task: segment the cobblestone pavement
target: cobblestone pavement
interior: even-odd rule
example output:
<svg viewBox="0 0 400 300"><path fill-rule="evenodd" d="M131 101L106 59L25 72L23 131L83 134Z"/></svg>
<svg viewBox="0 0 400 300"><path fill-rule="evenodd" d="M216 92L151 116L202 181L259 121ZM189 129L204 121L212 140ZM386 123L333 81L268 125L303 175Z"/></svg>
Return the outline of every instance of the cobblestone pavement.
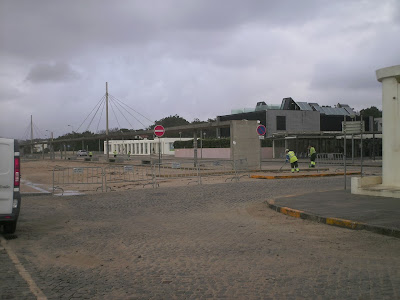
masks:
<svg viewBox="0 0 400 300"><path fill-rule="evenodd" d="M306 178L293 180L260 180L212 185L148 189L114 193L68 197L28 197L24 200L16 239L7 241L8 247L14 251L22 264L48 299L208 299L212 298L233 299L400 299L400 240L364 231L356 231L324 225L282 215L267 208L263 201L280 196L343 188L343 178ZM0 247L1 270L0 281L0 299L34 299L25 283L21 281L13 264ZM11 296L9 290L18 291Z"/></svg>

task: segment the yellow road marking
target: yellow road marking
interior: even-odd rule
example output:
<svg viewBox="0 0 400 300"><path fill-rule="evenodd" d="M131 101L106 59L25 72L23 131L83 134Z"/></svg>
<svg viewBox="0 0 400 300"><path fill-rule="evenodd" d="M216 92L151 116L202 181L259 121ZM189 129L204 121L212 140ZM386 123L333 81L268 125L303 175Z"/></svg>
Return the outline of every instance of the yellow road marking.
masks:
<svg viewBox="0 0 400 300"><path fill-rule="evenodd" d="M11 248L7 245L7 241L5 240L3 236L0 236L0 241L2 246L6 251L8 255L13 262L20 275L27 283L31 291L36 297L37 299L42 300L47 300L47 298L44 294L36 284L30 275L23 266L19 260L17 256Z"/></svg>

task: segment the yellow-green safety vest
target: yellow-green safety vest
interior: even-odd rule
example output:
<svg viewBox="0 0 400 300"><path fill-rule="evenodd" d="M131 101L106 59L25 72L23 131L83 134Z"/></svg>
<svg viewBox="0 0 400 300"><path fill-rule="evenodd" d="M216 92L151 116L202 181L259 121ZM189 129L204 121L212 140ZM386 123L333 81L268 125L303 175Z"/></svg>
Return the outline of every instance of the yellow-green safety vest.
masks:
<svg viewBox="0 0 400 300"><path fill-rule="evenodd" d="M316 153L316 151L314 147L310 147L310 156L315 153Z"/></svg>
<svg viewBox="0 0 400 300"><path fill-rule="evenodd" d="M296 162L298 160L294 152L293 151L289 151L287 154L289 157L289 162L292 163Z"/></svg>

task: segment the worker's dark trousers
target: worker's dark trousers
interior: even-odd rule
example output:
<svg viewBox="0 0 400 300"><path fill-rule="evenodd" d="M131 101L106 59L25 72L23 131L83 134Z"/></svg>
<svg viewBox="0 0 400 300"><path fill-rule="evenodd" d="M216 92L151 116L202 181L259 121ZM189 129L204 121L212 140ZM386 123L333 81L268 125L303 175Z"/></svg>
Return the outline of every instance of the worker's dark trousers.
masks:
<svg viewBox="0 0 400 300"><path fill-rule="evenodd" d="M315 161L316 159L316 153L313 153L310 158L310 167L314 168L316 165Z"/></svg>
<svg viewBox="0 0 400 300"><path fill-rule="evenodd" d="M291 172L293 173L296 172L294 171L299 172L298 163L298 161L294 161L296 162L291 163Z"/></svg>

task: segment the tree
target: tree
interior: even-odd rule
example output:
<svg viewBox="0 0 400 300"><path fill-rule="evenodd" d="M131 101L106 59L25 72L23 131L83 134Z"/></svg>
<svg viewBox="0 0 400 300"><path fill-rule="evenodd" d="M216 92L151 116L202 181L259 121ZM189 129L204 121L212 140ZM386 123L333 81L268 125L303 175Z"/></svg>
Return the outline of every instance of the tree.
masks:
<svg viewBox="0 0 400 300"><path fill-rule="evenodd" d="M371 116L375 118L381 118L382 116L382 111L380 111L377 107L373 106L369 107L371 108L362 109L360 112L360 115L364 116L362 117L367 117Z"/></svg>
<svg viewBox="0 0 400 300"><path fill-rule="evenodd" d="M202 121L198 118L194 118L194 119L191 124L195 124L204 123L206 122Z"/></svg>
<svg viewBox="0 0 400 300"><path fill-rule="evenodd" d="M171 114L170 116L163 118L159 120L155 121L155 123L149 127L148 128L149 130L154 128L156 124L157 125L161 125L166 128L169 127L179 126L184 125L190 124L187 120L177 115L172 116Z"/></svg>

